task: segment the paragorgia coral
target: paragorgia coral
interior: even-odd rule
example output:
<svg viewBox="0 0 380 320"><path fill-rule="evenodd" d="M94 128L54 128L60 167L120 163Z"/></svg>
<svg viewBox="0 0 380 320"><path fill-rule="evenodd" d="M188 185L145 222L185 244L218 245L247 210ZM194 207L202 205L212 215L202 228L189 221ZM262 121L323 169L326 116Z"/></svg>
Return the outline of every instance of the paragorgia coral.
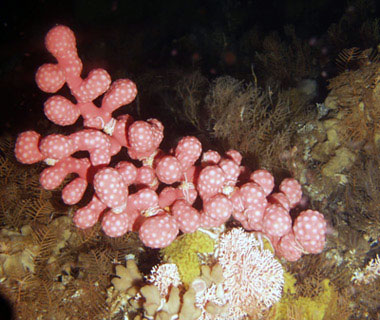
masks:
<svg viewBox="0 0 380 320"><path fill-rule="evenodd" d="M78 151L88 151L90 155L90 159L93 166L109 163L112 155L110 142L107 136L103 133L99 131L91 129L85 129L67 136L59 134L53 134L41 139L40 135L33 131L26 131L19 135L16 142L15 155L20 162L30 164L43 160L48 164L53 164L60 160L68 157Z"/></svg>
<svg viewBox="0 0 380 320"><path fill-rule="evenodd" d="M61 96L54 96L48 99L45 103L45 114L51 121L59 125L69 125L75 123L81 114L85 121L85 126L100 129L104 129L112 123L112 112L120 107L133 101L137 93L136 85L128 79L117 80L112 86L103 99L101 108L97 107L91 102L109 89L111 82L111 78L105 69L96 69L91 71L86 79L81 79L82 63L77 53L75 34L66 26L58 25L50 30L46 36L45 41L46 48L57 60L58 64L45 64L40 67L36 74L36 80L37 84L41 90L50 93L56 93L66 82L77 102L76 106L67 99Z"/></svg>
<svg viewBox="0 0 380 320"><path fill-rule="evenodd" d="M75 98L75 103L57 94L48 98L44 105L45 115L53 122L62 126L72 125L82 116L85 129L69 134L52 134L42 138L40 134L32 130L21 133L17 140L15 150L16 158L21 162L27 164L43 161L50 166L43 171L40 177L41 185L47 189L54 189L61 185L66 176L73 173L77 176L62 189L62 200L70 205L80 202L88 185L92 184L95 191L89 203L75 212L73 219L76 226L85 229L93 226L100 220L104 232L111 237L119 237L130 231L137 231L144 245L154 248L161 248L169 245L180 232L189 233L201 228L221 228L232 216L246 229L262 233L271 239L278 255L290 260L296 260L304 253L319 253L323 248L325 241L326 224L322 214L311 210L301 211L292 228L291 210L300 202L302 195L301 185L293 178L284 179L279 186L278 192L272 194L275 184L273 174L263 169L253 171L242 165L242 155L236 150L229 150L222 156L212 149L202 153L202 145L196 137L186 136L179 140L178 144L167 152L159 149L164 136L164 126L158 119L134 120L128 115L122 115L115 119L111 114L118 108L133 101L137 94L136 86L130 79L120 79L112 83L110 75L103 69L93 69L84 80L81 76L83 64L78 55L74 33L67 26L56 26L48 32L45 41L46 48L57 60L56 64L44 64L38 69L35 78L40 90L54 94L66 84ZM118 164L111 158L119 153L123 147L128 151ZM99 108L93 102L103 94Z"/></svg>
<svg viewBox="0 0 380 320"><path fill-rule="evenodd" d="M309 253L320 253L323 249L325 241L326 227L326 222L324 219L323 215L316 211L310 210L305 211L301 212L294 222L293 230L296 238L304 250Z"/></svg>

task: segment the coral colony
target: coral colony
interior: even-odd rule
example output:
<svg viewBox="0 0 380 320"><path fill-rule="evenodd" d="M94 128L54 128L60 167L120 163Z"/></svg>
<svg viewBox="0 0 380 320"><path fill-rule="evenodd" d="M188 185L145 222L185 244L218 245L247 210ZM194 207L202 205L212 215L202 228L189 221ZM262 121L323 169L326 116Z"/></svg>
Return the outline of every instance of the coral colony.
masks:
<svg viewBox="0 0 380 320"><path fill-rule="evenodd" d="M44 92L55 93L66 83L75 99L76 104L61 95L53 95L44 103L44 112L49 120L60 126L73 125L81 115L85 129L68 135L52 134L45 137L34 131L23 132L18 137L15 148L15 154L19 162L30 164L43 161L50 166L42 171L40 181L42 187L49 190L58 188L69 174L75 173L76 177L62 189L62 200L68 205L76 204L81 200L89 184L93 184L94 194L89 203L74 213L74 224L81 229L92 228L100 219L104 233L111 237L119 237L131 231L136 231L145 246L153 248L165 248L174 241L179 234L221 227L232 218L238 221L246 231L255 231L267 237L271 242L277 256L294 262L304 254L322 252L325 243L326 223L322 214L312 210L302 211L293 222L289 212L300 202L302 195L301 186L294 178L283 179L278 188L278 192L274 192L274 179L270 172L262 169L253 171L241 165L242 157L237 150L228 150L224 156L213 150L203 151L199 140L192 136L184 136L173 149L166 153L158 148L164 137L164 128L160 120L135 121L128 114L113 118L112 112L124 105L131 103L137 95L136 85L130 79L121 79L111 83L110 75L103 69L93 69L85 80L81 78L82 62L78 56L74 34L67 26L57 25L49 31L45 40L46 49L57 59L57 64L44 64L36 71L37 86ZM220 258L222 266L227 269L236 255L231 256L232 244L225 238ZM122 147L127 149L129 158L110 167L111 157L119 153ZM235 290L239 290L241 279L235 278L247 272L235 263L236 274L232 280ZM88 151L89 158L79 158L71 156L78 151ZM269 293L262 301L268 307L272 302ZM103 94L100 108L92 102ZM241 249L251 242L241 237ZM269 260L255 253L257 260ZM129 187L133 185L135 193L129 194ZM273 296L279 297L281 288ZM245 267L253 266L248 260ZM276 265L267 267L277 269Z"/></svg>
<svg viewBox="0 0 380 320"><path fill-rule="evenodd" d="M324 247L326 224L322 214L312 210L302 211L293 224L289 212L301 199L302 193L300 184L293 178L284 179L279 186L279 192L273 193L274 178L267 170L256 170L250 173L248 168L241 166L242 157L238 151L229 149L223 157L211 150L202 153L202 145L196 137L186 136L167 154L158 148L162 140L164 127L159 120L135 121L127 114L114 119L111 112L133 101L137 93L136 85L129 79L121 79L112 83L109 74L103 69L92 70L86 79L81 79L82 63L77 53L75 36L68 27L59 25L51 29L45 39L46 48L57 59L58 64L43 64L36 73L36 82L41 90L51 93L57 92L66 82L76 100L76 104L59 95L52 96L44 104L45 115L54 123L63 126L74 124L79 117L83 116L85 129L69 135L52 134L43 138L36 131L27 131L20 134L16 142L15 153L18 160L26 165L42 161L51 166L42 172L40 179L41 185L48 190L57 188L68 174L75 173L79 175L62 189L62 200L70 206L80 201L89 183L93 184L95 193L89 204L74 213L74 222L80 229L90 228L101 218L103 231L110 237L119 237L130 231L138 231L143 244L154 249L168 246L180 232L187 233L193 232L199 228L218 228L232 217L239 221L246 230L260 231L271 240L279 256L291 261L299 259L303 253L320 253ZM133 161L121 161L114 167L108 167L112 156L118 154L122 147L127 148L128 154ZM71 155L80 150L89 152L89 158L75 158ZM192 206L199 195L204 206L199 210ZM104 93L100 109L92 102ZM139 191L129 195L128 187L133 184ZM93 167L99 168L92 177L89 173Z"/></svg>

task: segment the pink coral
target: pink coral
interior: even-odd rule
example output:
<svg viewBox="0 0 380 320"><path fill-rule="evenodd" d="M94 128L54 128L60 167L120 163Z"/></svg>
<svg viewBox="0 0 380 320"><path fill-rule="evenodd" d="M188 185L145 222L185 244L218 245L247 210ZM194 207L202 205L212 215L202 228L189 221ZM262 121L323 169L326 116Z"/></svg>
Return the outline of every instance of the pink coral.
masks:
<svg viewBox="0 0 380 320"><path fill-rule="evenodd" d="M177 236L179 232L179 228L177 223L175 219L171 215L164 213L147 218L141 226L139 230L139 234L140 238L145 245L152 248L163 248L169 245Z"/></svg>
<svg viewBox="0 0 380 320"><path fill-rule="evenodd" d="M322 214L316 211L311 210L307 210L301 212L295 221L293 228L295 237L300 244L306 252L315 254L320 253L323 249L325 242L326 226L326 222Z"/></svg>
<svg viewBox="0 0 380 320"><path fill-rule="evenodd" d="M82 198L88 186L92 184L95 192L90 202L75 212L74 223L80 228L90 228L101 219L102 229L108 236L117 237L129 231L138 231L141 239L145 245L154 248L161 248L170 244L180 232L193 232L200 227L207 228L221 227L233 216L245 229L262 232L272 240L278 254L290 260L296 260L304 253L317 253L322 250L325 242L326 223L322 214L311 210L302 211L295 221L293 230L290 211L298 205L302 196L301 184L293 178L284 179L279 186L279 192L273 193L274 179L271 173L263 169L253 171L241 165L243 156L236 150L228 150L223 157L218 152L211 150L202 153L202 143L194 136L185 136L167 154L159 148L164 136L164 127L158 119L152 119L135 121L128 114L113 118L112 113L120 107L133 101L137 94L136 85L130 79L120 79L112 83L111 78L107 71L99 68L91 70L87 76L82 78L83 65L77 51L75 35L68 27L59 25L52 28L45 37L45 46L57 61L42 65L36 73L35 80L40 89L49 93L55 93L66 85L75 99L70 99L57 95L49 96L44 105L45 115L54 123L63 126L72 125L82 116L84 129L71 134L52 134L43 138L36 131L27 131L20 134L16 142L15 153L17 160L28 165L42 160L51 167L44 169L40 177L41 186L50 190L58 188L69 174L77 175L62 189L62 200L69 205L78 203ZM120 152L123 147L133 161L112 162L112 167L108 167L115 155L122 156ZM99 100L102 95L100 106L95 105L94 100Z"/></svg>
<svg viewBox="0 0 380 320"><path fill-rule="evenodd" d="M111 210L109 210L109 211L105 213L103 218L102 221L102 228L105 234L109 236L110 237L119 237L123 235L128 231L131 229L130 224L130 220L128 214L125 212L117 213Z"/></svg>
<svg viewBox="0 0 380 320"><path fill-rule="evenodd" d="M178 200L171 206L171 211L177 222L181 231L185 233L190 233L194 232L198 229L200 225L201 217L198 211L194 208L185 200Z"/></svg>
<svg viewBox="0 0 380 320"><path fill-rule="evenodd" d="M75 225L79 228L84 229L89 228L95 225L98 221L99 217L103 211L107 206L102 202L94 195L91 201L85 206L81 208L74 213L74 218L73 218Z"/></svg>
<svg viewBox="0 0 380 320"><path fill-rule="evenodd" d="M152 157L157 150L163 138L163 126L159 120L151 119L147 121L136 121L128 127L128 143L129 141L128 152L132 159L144 160L150 157Z"/></svg>
<svg viewBox="0 0 380 320"><path fill-rule="evenodd" d="M112 208L115 212L119 212L123 211L126 207L127 202L128 190L126 186L123 181L122 177L116 169L107 167L101 169L95 174L94 179L94 188L99 199L110 208Z"/></svg>
<svg viewBox="0 0 380 320"><path fill-rule="evenodd" d="M274 178L272 174L266 170L262 169L258 169L260 170L255 170L250 176L250 180L256 183L261 186L264 191L266 195L269 195L272 191L274 187Z"/></svg>
<svg viewBox="0 0 380 320"><path fill-rule="evenodd" d="M276 254L279 256L284 258L288 261L296 261L302 257L303 251L302 247L298 244L292 231L281 238L275 246Z"/></svg>
<svg viewBox="0 0 380 320"><path fill-rule="evenodd" d="M203 206L203 210L201 218L201 226L207 228L219 227L227 221L231 215L233 211L233 206L232 202L228 198L228 197L223 194L217 194L212 197L204 201Z"/></svg>
<svg viewBox="0 0 380 320"><path fill-rule="evenodd" d="M292 225L292 221L288 211L281 206L275 204L271 204L267 206L264 214L263 223L263 232L271 236L277 237L281 237L288 233L291 229Z"/></svg>
<svg viewBox="0 0 380 320"><path fill-rule="evenodd" d="M87 183L88 177L87 178L88 171L91 165L89 160L87 158L79 159L68 157L56 163L55 165L48 168L44 169L40 176L40 182L43 187L48 190L53 190L60 186L63 182L66 176L72 173L76 173L78 176L65 186L62 191L62 198L65 203L69 205L75 204L81 200L84 193L87 187Z"/></svg>
<svg viewBox="0 0 380 320"><path fill-rule="evenodd" d="M234 218L238 220L242 224L245 229L249 230L253 230L260 231L262 228L262 222L265 210L267 206L267 202L264 190L256 183L252 182L248 182L242 186L232 194L230 198L234 205L234 210L233 214Z"/></svg>
<svg viewBox="0 0 380 320"><path fill-rule="evenodd" d="M280 191L286 195L290 203L291 208L294 208L300 201L302 197L302 191L300 183L295 179L291 178L285 178L281 183L279 187Z"/></svg>
<svg viewBox="0 0 380 320"><path fill-rule="evenodd" d="M182 171L187 171L197 161L201 154L202 150L202 146L199 140L195 137L190 136L186 136L181 139L177 145L175 152L175 156L181 164Z"/></svg>
<svg viewBox="0 0 380 320"><path fill-rule="evenodd" d="M180 179L182 175L181 164L177 159L176 157L168 155L166 155L159 160L156 166L156 174L159 180L164 183L167 184L172 184L180 180Z"/></svg>

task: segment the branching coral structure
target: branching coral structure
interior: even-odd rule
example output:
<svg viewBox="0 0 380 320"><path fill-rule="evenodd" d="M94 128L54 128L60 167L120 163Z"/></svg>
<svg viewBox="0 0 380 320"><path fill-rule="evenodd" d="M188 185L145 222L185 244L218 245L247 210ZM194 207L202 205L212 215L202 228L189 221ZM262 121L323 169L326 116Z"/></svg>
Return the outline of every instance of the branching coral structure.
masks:
<svg viewBox="0 0 380 320"><path fill-rule="evenodd" d="M222 235L218 248L218 262L222 266L224 279L223 286L226 299L230 305L229 314L225 319L239 319L235 316L244 314L252 316L258 314L271 306L281 298L284 281L282 265L274 257L271 251L265 249L261 249L262 244L257 239L255 233L248 233L239 228L236 228L227 233Z"/></svg>
<svg viewBox="0 0 380 320"><path fill-rule="evenodd" d="M124 307L120 303L120 297L125 296L129 306L141 310L145 317L155 319L169 319L168 315L182 319L221 320L236 320L248 318L255 319L262 319L264 315L273 304L280 300L284 283L283 267L270 250L264 249L262 242L255 233L249 233L240 228L235 228L221 234L217 243L217 247L210 262L202 265L200 275L187 287L181 282L178 270L175 264L161 264L154 267L144 283L140 282L141 276L136 276L136 263L132 260L127 261L127 268L117 266L117 275L121 278L113 278L112 283L119 294L112 292L114 297L109 299L113 310L117 306L126 312Z"/></svg>

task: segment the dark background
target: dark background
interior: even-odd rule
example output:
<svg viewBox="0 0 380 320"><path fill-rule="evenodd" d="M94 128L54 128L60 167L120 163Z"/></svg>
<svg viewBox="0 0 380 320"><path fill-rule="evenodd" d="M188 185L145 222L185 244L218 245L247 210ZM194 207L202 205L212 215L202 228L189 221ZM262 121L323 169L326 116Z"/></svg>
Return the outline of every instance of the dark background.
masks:
<svg viewBox="0 0 380 320"><path fill-rule="evenodd" d="M378 6L375 1L312 0L308 1L300 0L245 1L231 0L168 0L136 1L124 0L30 1L2 1L0 11L0 79L2 116L0 123L0 130L13 133L38 126L38 119L43 118L42 105L47 96L38 89L34 82L34 73L42 63L55 61L44 49L44 36L54 24L66 24L76 33L79 54L84 63L83 76L94 67L104 67L113 78L128 77L133 80L142 74L174 67L180 70L197 69L210 78L229 73L243 79L250 73L249 63L255 52L255 47L242 49L241 41L252 29L263 36L277 30L281 36L285 25L294 25L298 37L306 41L321 41L332 23L340 22L345 15L351 30L367 19L375 19L378 15ZM359 46L364 48L375 44L367 43L353 32L347 32L341 47ZM223 49L233 53L233 67L220 62L220 50L214 48L215 39L220 39ZM332 61L340 48L331 48L327 45Z"/></svg>

